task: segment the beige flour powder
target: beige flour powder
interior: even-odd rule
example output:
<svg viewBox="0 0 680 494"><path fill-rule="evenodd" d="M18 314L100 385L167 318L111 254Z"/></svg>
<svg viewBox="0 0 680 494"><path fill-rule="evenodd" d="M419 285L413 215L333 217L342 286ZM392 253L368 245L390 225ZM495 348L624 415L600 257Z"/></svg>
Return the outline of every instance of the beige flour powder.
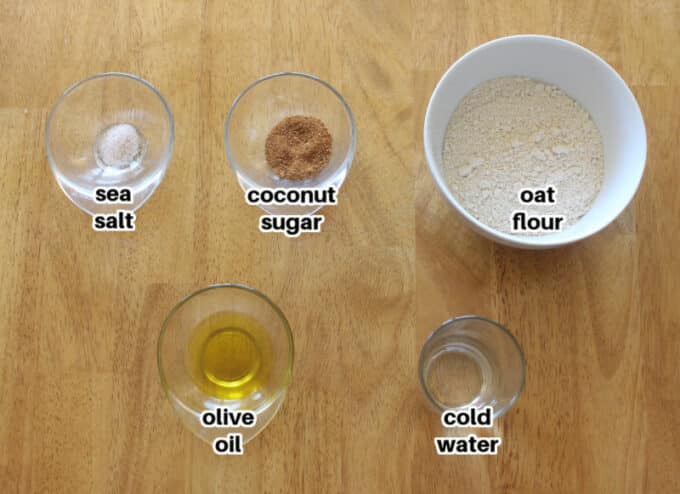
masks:
<svg viewBox="0 0 680 494"><path fill-rule="evenodd" d="M599 131L586 111L558 87L521 77L505 77L483 83L466 95L454 112L447 129L443 150L443 168L445 179L453 194L465 209L484 224L504 232L525 235L533 234L528 232L513 232L511 228L512 213L521 209L531 215L561 215L565 217L563 229L575 222L588 211L602 185L604 168L602 139ZM556 190L556 204L534 205L520 203L518 195L523 188L545 188L552 185Z"/></svg>

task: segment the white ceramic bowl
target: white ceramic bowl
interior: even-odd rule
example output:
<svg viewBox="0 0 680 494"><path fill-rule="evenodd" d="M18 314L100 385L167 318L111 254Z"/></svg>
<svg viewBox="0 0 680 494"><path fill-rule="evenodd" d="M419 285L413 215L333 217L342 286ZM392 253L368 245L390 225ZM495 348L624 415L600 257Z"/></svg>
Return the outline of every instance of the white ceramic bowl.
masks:
<svg viewBox="0 0 680 494"><path fill-rule="evenodd" d="M509 246L535 249L550 248L575 242L594 234L607 226L624 210L635 194L644 171L646 152L646 134L642 115L634 96L619 74L602 59L588 50L572 42L553 37L536 35L518 35L493 40L468 52L451 66L438 83L429 102L424 123L424 147L428 166L439 188L451 204L473 228L486 237ZM563 231L539 236L523 236L504 233L482 223L465 210L450 191L442 175L442 148L450 117L463 97L476 86L488 80L506 76L524 76L556 85L581 104L589 113L602 134L605 172L603 185L590 210L576 223Z"/></svg>

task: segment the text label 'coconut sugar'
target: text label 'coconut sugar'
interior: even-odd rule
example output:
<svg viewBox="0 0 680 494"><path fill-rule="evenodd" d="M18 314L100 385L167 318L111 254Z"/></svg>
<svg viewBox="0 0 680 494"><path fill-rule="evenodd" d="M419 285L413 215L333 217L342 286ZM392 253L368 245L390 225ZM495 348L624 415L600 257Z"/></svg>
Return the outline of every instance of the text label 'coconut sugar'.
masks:
<svg viewBox="0 0 680 494"><path fill-rule="evenodd" d="M335 187L331 186L325 189L313 188L256 188L248 190L245 194L246 202L251 205L266 206L324 206L337 204L337 191ZM262 215L259 220L259 230L264 233L282 233L291 238L297 237L302 233L317 233L321 231L321 226L325 219L323 215L300 215L288 214L276 215Z"/></svg>

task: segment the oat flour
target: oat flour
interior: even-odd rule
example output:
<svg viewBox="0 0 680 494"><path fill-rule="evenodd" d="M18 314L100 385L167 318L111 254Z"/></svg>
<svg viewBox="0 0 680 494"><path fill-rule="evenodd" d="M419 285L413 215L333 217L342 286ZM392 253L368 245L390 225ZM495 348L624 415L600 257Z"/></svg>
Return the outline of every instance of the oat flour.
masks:
<svg viewBox="0 0 680 494"><path fill-rule="evenodd" d="M539 215L565 215L564 227L574 223L587 212L602 186L604 167L602 137L587 111L558 87L521 77L505 77L483 83L466 95L454 112L447 129L443 150L443 168L445 179L453 194L465 209L484 224L507 233L516 233L511 230L511 218L514 211L520 210ZM517 196L522 188L544 188L552 185L557 191L555 204L537 205L522 204Z"/></svg>

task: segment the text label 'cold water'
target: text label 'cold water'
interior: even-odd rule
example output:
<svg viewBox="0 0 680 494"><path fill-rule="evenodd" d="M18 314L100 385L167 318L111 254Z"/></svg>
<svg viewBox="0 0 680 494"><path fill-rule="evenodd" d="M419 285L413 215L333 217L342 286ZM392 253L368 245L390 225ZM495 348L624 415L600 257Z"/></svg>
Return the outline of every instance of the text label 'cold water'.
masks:
<svg viewBox="0 0 680 494"><path fill-rule="evenodd" d="M479 437L473 433L464 437L434 437L435 448L438 455L496 455L502 442L501 437ZM459 410L447 410L442 413L441 420L442 425L447 428L458 427L464 428L471 427L476 427L489 428L493 426L493 411L492 407L486 407L481 410L474 408Z"/></svg>

